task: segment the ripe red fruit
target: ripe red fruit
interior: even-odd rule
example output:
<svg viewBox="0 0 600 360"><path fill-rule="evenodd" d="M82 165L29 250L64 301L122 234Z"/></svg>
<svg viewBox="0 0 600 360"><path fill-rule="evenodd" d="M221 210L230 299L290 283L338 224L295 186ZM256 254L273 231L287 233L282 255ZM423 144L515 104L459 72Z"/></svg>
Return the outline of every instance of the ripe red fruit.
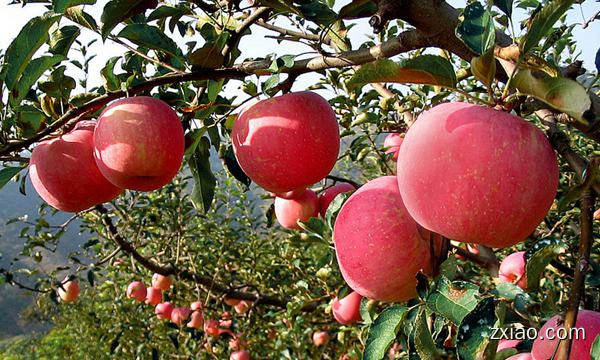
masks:
<svg viewBox="0 0 600 360"><path fill-rule="evenodd" d="M339 194L354 191L356 188L352 185L348 183L340 183L328 188L322 192L319 196L319 212L323 219L326 215L327 210L330 204L335 198Z"/></svg>
<svg viewBox="0 0 600 360"><path fill-rule="evenodd" d="M519 345L522 341L523 340L512 340L502 339L498 341L497 352L499 352L505 349L512 348L514 348Z"/></svg>
<svg viewBox="0 0 600 360"><path fill-rule="evenodd" d="M229 305L230 306L235 306L240 303L241 300L237 299L229 298L225 298L224 300L225 304Z"/></svg>
<svg viewBox="0 0 600 360"><path fill-rule="evenodd" d="M230 313L228 312L224 312L223 314L222 312L221 318L219 322L219 326L222 328L228 329L231 328L232 324L232 317Z"/></svg>
<svg viewBox="0 0 600 360"><path fill-rule="evenodd" d="M112 183L122 188L143 191L150 191L160 188L170 181L178 172L183 159L185 143L183 127L176 113L164 101L150 97L141 96L118 100L104 110L100 116L94 134L94 153L98 167L104 176Z"/></svg>
<svg viewBox="0 0 600 360"><path fill-rule="evenodd" d="M244 301L240 301L237 305L234 306L234 310L235 310L237 314L243 314L247 312L251 306L252 303L250 301L242 300Z"/></svg>
<svg viewBox="0 0 600 360"><path fill-rule="evenodd" d="M509 255L501 262L499 269L499 277L502 282L507 282L512 283L517 285L524 290L528 289L527 288L526 265L525 258L525 254L525 251L516 252Z"/></svg>
<svg viewBox="0 0 600 360"><path fill-rule="evenodd" d="M169 290L172 285L172 281L170 277L169 276L165 276L155 273L152 278L152 287L160 290L165 291Z"/></svg>
<svg viewBox="0 0 600 360"><path fill-rule="evenodd" d="M430 267L429 241L422 238L415 222L406 211L395 177L387 176L370 181L350 196L340 211L335 223L333 236L339 266L346 283L359 294L371 299L383 301L404 301L416 297L416 274L422 269L427 271Z"/></svg>
<svg viewBox="0 0 600 360"><path fill-rule="evenodd" d="M512 356L506 359L507 360L537 360L533 358L531 353L521 353Z"/></svg>
<svg viewBox="0 0 600 360"><path fill-rule="evenodd" d="M422 114L408 131L400 148L397 174L400 191L408 212L421 226L456 241L482 244L493 247L506 247L521 242L532 233L550 209L557 191L559 173L554 151L542 131L519 117L487 107L458 102L441 104Z"/></svg>
<svg viewBox="0 0 600 360"><path fill-rule="evenodd" d="M593 214L593 218L596 220L600 220L600 209L597 209Z"/></svg>
<svg viewBox="0 0 600 360"><path fill-rule="evenodd" d="M144 302L146 298L147 293L147 289L146 288L141 282L136 281L131 283L130 283L127 289L127 297L132 298L140 302Z"/></svg>
<svg viewBox="0 0 600 360"><path fill-rule="evenodd" d="M240 350L240 351L233 352L230 356L230 360L249 360L251 359L250 354L248 351L244 350Z"/></svg>
<svg viewBox="0 0 600 360"><path fill-rule="evenodd" d="M327 176L337 161L340 143L339 128L333 109L326 100L316 93L306 91L288 94L261 101L245 109L239 116L234 124L231 136L235 155L242 169L253 181L266 190L278 194L306 188Z"/></svg>
<svg viewBox="0 0 600 360"><path fill-rule="evenodd" d="M166 303L158 304L155 308L155 313L159 319L163 320L164 319L170 319L171 317L172 312L173 308L172 304L169 302L164 302Z"/></svg>
<svg viewBox="0 0 600 360"><path fill-rule="evenodd" d="M573 328L582 328L585 330L577 333L571 333L572 342L569 360L589 359L591 348L597 335L600 335L600 313L587 310L579 310L576 322ZM558 335L564 336L566 334L561 334L564 330L559 332L559 328L562 328L563 321L561 315L556 315L547 321L543 326L538 333L538 337L533 344L531 354L533 358L542 360L551 359L559 342ZM550 340L546 338L551 335L556 339ZM549 327L555 329L548 332Z"/></svg>
<svg viewBox="0 0 600 360"><path fill-rule="evenodd" d="M385 138L384 143L385 153L388 154L393 154L392 157L393 161L398 159L398 155L401 145L403 141L403 135L401 134L395 133L391 133Z"/></svg>
<svg viewBox="0 0 600 360"><path fill-rule="evenodd" d="M325 345L326 345L329 340L329 334L325 331L318 331L320 332L315 332L312 337L313 342L315 346L319 347Z"/></svg>
<svg viewBox="0 0 600 360"><path fill-rule="evenodd" d="M219 337L220 333L219 328L219 322L216 320L208 320L204 322L204 332L209 336L215 337Z"/></svg>
<svg viewBox="0 0 600 360"><path fill-rule="evenodd" d="M318 216L319 206L318 198L315 192L307 188L298 198L288 200L277 197L275 200L275 214L277 219L281 226L290 229L301 229L297 222L298 221L307 221L312 217Z"/></svg>
<svg viewBox="0 0 600 360"><path fill-rule="evenodd" d="M68 280L68 276L62 281L62 286L58 288L58 295L62 301L67 303L75 301L78 297L80 293L80 288L77 280Z"/></svg>
<svg viewBox="0 0 600 360"><path fill-rule="evenodd" d="M336 297L332 305L332 310L334 318L341 324L347 325L351 325L363 319L362 318L360 312L360 305L363 297L359 294L354 291L349 294L340 300Z"/></svg>
<svg viewBox="0 0 600 360"><path fill-rule="evenodd" d="M146 289L146 298L145 303L151 305L155 306L161 303L163 299L163 298L161 290L151 287Z"/></svg>
<svg viewBox="0 0 600 360"><path fill-rule="evenodd" d="M192 311L201 311L203 309L203 305L202 302L198 301L191 303L190 307Z"/></svg>
<svg viewBox="0 0 600 360"><path fill-rule="evenodd" d="M177 307L179 308L174 308L171 313L171 321L178 326L185 322L189 317L191 313L191 309L186 307Z"/></svg>
<svg viewBox="0 0 600 360"><path fill-rule="evenodd" d="M198 311L193 311L191 315L191 320L187 323L187 327L192 328L199 329L203 328L204 322L203 315L201 311L197 310Z"/></svg>
<svg viewBox="0 0 600 360"><path fill-rule="evenodd" d="M62 136L41 142L33 150L29 166L29 174L35 190L44 201L56 209L68 212L78 212L89 208L95 205L113 200L123 191L108 181L101 173L94 159L93 150L93 136L96 123L91 121L80 121L72 131Z"/></svg>

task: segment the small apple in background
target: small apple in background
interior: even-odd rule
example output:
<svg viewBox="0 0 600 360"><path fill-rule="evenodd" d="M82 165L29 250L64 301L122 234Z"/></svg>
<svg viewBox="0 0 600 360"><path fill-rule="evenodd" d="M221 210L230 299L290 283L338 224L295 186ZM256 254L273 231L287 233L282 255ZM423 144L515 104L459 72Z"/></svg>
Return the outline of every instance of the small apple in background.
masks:
<svg viewBox="0 0 600 360"><path fill-rule="evenodd" d="M127 289L127 297L134 299L140 302L144 302L146 298L147 292L147 290L143 283L142 283L138 281L133 281L135 282L130 283Z"/></svg>
<svg viewBox="0 0 600 360"><path fill-rule="evenodd" d="M219 322L219 326L222 328L231 328L232 324L232 317L230 313L228 312L224 312L223 314L222 312L221 318Z"/></svg>
<svg viewBox="0 0 600 360"><path fill-rule="evenodd" d="M275 214L278 221L283 228L294 229L300 229L300 227L297 223L297 221L307 221L312 217L318 216L319 206L319 201L315 192L307 188L302 195L294 199L287 200L282 198L276 197L275 202Z"/></svg>
<svg viewBox="0 0 600 360"><path fill-rule="evenodd" d="M319 347L327 344L329 340L329 334L325 331L318 331L313 334L312 339L315 346Z"/></svg>
<svg viewBox="0 0 600 360"><path fill-rule="evenodd" d="M596 220L600 220L600 209L598 209L594 212L593 217Z"/></svg>
<svg viewBox="0 0 600 360"><path fill-rule="evenodd" d="M319 212L322 217L325 218L327 210L330 204L335 198L339 194L349 192L356 190L354 186L348 183L338 183L326 189L319 195Z"/></svg>
<svg viewBox="0 0 600 360"><path fill-rule="evenodd" d="M224 299L224 303L230 306L235 306L241 302L242 301L238 299L228 298L227 297Z"/></svg>
<svg viewBox="0 0 600 360"><path fill-rule="evenodd" d="M195 310L197 311L192 311L191 318L191 320L187 323L187 327L192 328L198 329L202 329L204 324L203 313L199 310Z"/></svg>
<svg viewBox="0 0 600 360"><path fill-rule="evenodd" d="M155 313L159 319L163 320L166 319L171 319L171 315L173 310L173 306L170 302L167 302L156 305L155 309Z"/></svg>
<svg viewBox="0 0 600 360"><path fill-rule="evenodd" d="M244 314L248 311L251 306L252 303L249 301L244 300L242 301L241 301L236 305L234 307L235 312L238 314Z"/></svg>
<svg viewBox="0 0 600 360"><path fill-rule="evenodd" d="M123 188L141 191L152 191L160 188L169 182L178 172L183 159L185 145L184 130L176 112L167 104L159 99L143 96L138 96L115 101L102 112L98 119L98 124L94 132L94 156L100 172L114 185Z"/></svg>
<svg viewBox="0 0 600 360"><path fill-rule="evenodd" d="M354 291L349 294L340 300L336 297L333 302L332 306L332 310L334 318L341 324L346 325L351 325L363 319L362 318L360 312L360 305L363 297L359 294Z"/></svg>
<svg viewBox="0 0 600 360"><path fill-rule="evenodd" d="M292 93L263 100L244 109L234 123L231 136L234 152L240 166L250 179L267 191L277 194L304 189L327 176L337 161L340 144L339 126L333 109L326 99L313 92L306 91Z"/></svg>
<svg viewBox="0 0 600 360"><path fill-rule="evenodd" d="M206 320L204 323L204 332L209 336L215 337L219 337L220 333L219 328L219 321L215 320Z"/></svg>
<svg viewBox="0 0 600 360"><path fill-rule="evenodd" d="M518 354L511 356L505 360L537 360L532 357L532 353L522 353Z"/></svg>
<svg viewBox="0 0 600 360"><path fill-rule="evenodd" d="M230 360L249 360L251 359L250 354L248 351L244 350L240 350L240 351L233 352L230 356Z"/></svg>
<svg viewBox="0 0 600 360"><path fill-rule="evenodd" d="M190 309L193 311L201 311L203 308L203 303L199 301L196 301L192 303L191 302Z"/></svg>
<svg viewBox="0 0 600 360"><path fill-rule="evenodd" d="M163 291L167 291L171 288L172 284L172 280L169 276L165 276L155 273L152 278L152 287L159 289Z"/></svg>
<svg viewBox="0 0 600 360"><path fill-rule="evenodd" d="M526 264L525 259L525 251L520 251L511 254L506 257L501 263L499 269L499 277L500 281L512 283L517 285L524 290L527 290Z"/></svg>
<svg viewBox="0 0 600 360"><path fill-rule="evenodd" d="M162 293L161 290L151 287L146 289L147 295L146 293L146 298L145 303L151 305L155 306L161 303L163 299Z"/></svg>
<svg viewBox="0 0 600 360"><path fill-rule="evenodd" d="M522 341L523 340L516 340L502 339L498 341L497 352L499 352L505 349L514 348L519 345Z"/></svg>
<svg viewBox="0 0 600 360"><path fill-rule="evenodd" d="M185 322L189 317L191 313L191 309L186 307L177 307L172 310L171 315L171 321L178 326Z"/></svg>
<svg viewBox="0 0 600 360"><path fill-rule="evenodd" d="M397 358L395 357L398 355L399 355L402 350L402 346L399 343L395 342L394 342L388 351L388 359L392 360Z"/></svg>
<svg viewBox="0 0 600 360"><path fill-rule="evenodd" d="M401 145L403 141L403 135L398 133L391 133L385 138L384 143L385 153L388 154L392 154L392 158L393 160L397 160L398 159L398 155Z"/></svg>
<svg viewBox="0 0 600 360"><path fill-rule="evenodd" d="M62 301L67 303L74 302L78 297L80 293L80 288L77 280L69 280L69 277L66 277L61 284L62 284L58 289L58 295Z"/></svg>
<svg viewBox="0 0 600 360"><path fill-rule="evenodd" d="M40 142L33 150L29 165L29 173L31 181L36 191L43 200L54 208L67 212L77 212L85 210L95 205L111 201L117 197L123 190L109 182L101 173L94 159L93 133L97 123L90 121L80 121L71 132L55 138Z"/></svg>

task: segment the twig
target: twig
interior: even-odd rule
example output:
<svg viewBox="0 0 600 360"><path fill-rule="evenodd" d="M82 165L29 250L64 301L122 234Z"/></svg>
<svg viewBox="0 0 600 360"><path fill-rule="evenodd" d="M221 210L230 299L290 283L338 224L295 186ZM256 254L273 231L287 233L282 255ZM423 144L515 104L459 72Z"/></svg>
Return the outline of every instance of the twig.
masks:
<svg viewBox="0 0 600 360"><path fill-rule="evenodd" d="M343 182L348 183L355 187L357 189L361 187L362 185L352 180L341 177L330 175L329 174L326 178L334 181L335 182Z"/></svg>

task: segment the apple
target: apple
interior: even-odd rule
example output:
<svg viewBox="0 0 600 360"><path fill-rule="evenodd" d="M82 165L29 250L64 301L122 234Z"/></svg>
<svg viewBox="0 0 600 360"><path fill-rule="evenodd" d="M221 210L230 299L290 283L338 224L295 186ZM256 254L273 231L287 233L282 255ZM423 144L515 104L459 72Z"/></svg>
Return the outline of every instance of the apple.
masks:
<svg viewBox="0 0 600 360"><path fill-rule="evenodd" d="M240 351L233 352L230 356L230 360L249 360L251 359L250 354L248 351L244 350L240 350Z"/></svg>
<svg viewBox="0 0 600 360"><path fill-rule="evenodd" d="M130 283L127 289L127 297L134 299L140 302L144 302L146 298L147 292L147 291L146 287L142 283L138 281L133 281L135 282Z"/></svg>
<svg viewBox="0 0 600 360"><path fill-rule="evenodd" d="M114 102L101 113L94 134L94 155L100 172L112 183L118 187L142 191L152 191L160 188L169 182L178 172L183 159L185 145L184 132L182 125L175 111L163 101L151 97L140 96L118 100Z"/></svg>
<svg viewBox="0 0 600 360"><path fill-rule="evenodd" d="M399 152L397 175L400 191L409 214L423 227L456 241L481 244L492 247L501 248L517 244L529 236L543 219L552 205L557 191L559 171L555 154L548 140L542 131L517 116L487 107L459 102L438 105L420 115L407 132Z"/></svg>
<svg viewBox="0 0 600 360"><path fill-rule="evenodd" d="M598 220L600 220L600 209L597 209L593 214L593 219Z"/></svg>
<svg viewBox="0 0 600 360"><path fill-rule="evenodd" d="M160 290L165 291L169 290L172 285L172 281L170 277L169 276L165 276L155 273L152 278L152 287Z"/></svg>
<svg viewBox="0 0 600 360"><path fill-rule="evenodd" d="M600 313L588 310L579 310L574 328L583 329L576 332L571 333L572 337L571 350L569 360L589 359L591 348L597 335L600 335ZM555 315L545 323L538 333L538 337L533 344L531 354L534 359L539 360L551 359L559 342L558 335L563 336L568 334L562 334L557 329L562 328L563 320L562 315ZM553 340L547 339L548 336L556 337ZM549 328L555 329L549 331Z"/></svg>
<svg viewBox="0 0 600 360"><path fill-rule="evenodd" d="M404 206L395 176L384 176L368 182L350 196L340 211L334 225L333 237L339 266L346 283L359 294L370 299L390 302L407 300L416 296L416 274L421 270L430 271L430 259L429 240L421 237L417 224L410 216Z"/></svg>
<svg viewBox="0 0 600 360"><path fill-rule="evenodd" d="M224 299L224 303L230 306L235 306L241 302L242 301L238 299L228 298L227 297Z"/></svg>
<svg viewBox="0 0 600 360"><path fill-rule="evenodd" d="M322 217L325 218L327 210L330 204L335 198L338 194L349 192L356 190L354 186L348 183L340 183L328 188L322 192L319 196L319 212Z"/></svg>
<svg viewBox="0 0 600 360"><path fill-rule="evenodd" d="M325 331L318 331L313 334L312 339L315 346L319 347L324 345L328 343L329 339L329 334Z"/></svg>
<svg viewBox="0 0 600 360"><path fill-rule="evenodd" d="M499 275L500 281L505 282L513 283L517 285L524 290L527 290L526 263L524 250L510 254L501 262L499 269Z"/></svg>
<svg viewBox="0 0 600 360"><path fill-rule="evenodd" d="M155 313L159 319L163 320L166 319L170 319L172 314L173 308L172 304L170 302L167 302L156 305L155 309Z"/></svg>
<svg viewBox="0 0 600 360"><path fill-rule="evenodd" d="M215 320L208 320L204 322L204 332L209 336L215 337L219 337L220 334L219 329L219 321Z"/></svg>
<svg viewBox="0 0 600 360"><path fill-rule="evenodd" d="M401 134L395 133L391 133L385 138L384 143L385 153L388 154L392 154L392 159L397 161L398 157L399 150L403 141L403 135Z"/></svg>
<svg viewBox="0 0 600 360"><path fill-rule="evenodd" d="M171 321L178 326L185 322L190 316L191 312L191 309L186 307L177 307L172 310L171 315Z"/></svg>
<svg viewBox="0 0 600 360"><path fill-rule="evenodd" d="M253 181L266 190L278 194L304 189L327 176L337 161L340 144L339 128L334 111L325 98L313 92L306 91L292 93L260 101L241 112L234 124L231 136L235 155L241 168Z"/></svg>
<svg viewBox="0 0 600 360"><path fill-rule="evenodd" d="M187 324L188 329L189 328L202 329L204 324L203 313L199 310L193 311L193 309L192 308L191 319Z"/></svg>
<svg viewBox="0 0 600 360"><path fill-rule="evenodd" d="M62 284L58 289L58 295L63 302L67 303L74 302L78 297L80 293L80 289L79 284L77 280L69 280L69 277L66 277L61 284Z"/></svg>
<svg viewBox="0 0 600 360"><path fill-rule="evenodd" d="M196 301L192 303L191 302L190 309L193 311L201 311L203 308L203 303L199 301Z"/></svg>
<svg viewBox="0 0 600 360"><path fill-rule="evenodd" d="M43 200L54 208L67 212L77 212L85 210L95 205L111 201L121 193L122 189L112 184L103 176L95 162L93 152L93 136L96 123L92 121L80 121L71 132L64 135L40 142L34 149L31 156L29 166L29 174L33 185L36 191Z"/></svg>
<svg viewBox="0 0 600 360"><path fill-rule="evenodd" d="M359 294L354 291L349 294L340 300L336 297L333 302L332 306L332 310L334 318L341 324L347 325L351 325L363 319L362 318L360 312L360 305L363 297Z"/></svg>
<svg viewBox="0 0 600 360"><path fill-rule="evenodd" d="M233 337L229 340L228 345L229 349L235 351L239 350L243 350L247 345L246 341L243 338L243 334L241 333L237 333L233 335Z"/></svg>
<svg viewBox="0 0 600 360"><path fill-rule="evenodd" d="M307 221L312 217L318 216L319 206L319 201L315 192L307 188L302 195L294 199L285 199L276 197L274 206L276 218L282 227L290 229L301 229L297 222L298 221Z"/></svg>
<svg viewBox="0 0 600 360"><path fill-rule="evenodd" d="M505 360L536 360L536 359L532 357L532 353L521 353L509 357Z"/></svg>
<svg viewBox="0 0 600 360"><path fill-rule="evenodd" d="M495 351L499 352L505 349L514 348L519 345L522 341L523 340L521 340L520 340L501 339L498 343L497 350Z"/></svg>
<svg viewBox="0 0 600 360"><path fill-rule="evenodd" d="M222 328L227 328L225 329L231 328L232 324L232 317L230 313L228 312L224 312L221 314L221 318L219 322L219 326Z"/></svg>
<svg viewBox="0 0 600 360"><path fill-rule="evenodd" d="M251 306L252 302L244 300L242 301L241 301L236 305L234 307L235 312L238 314L243 314L247 312Z"/></svg>
<svg viewBox="0 0 600 360"><path fill-rule="evenodd" d="M163 299L162 293L160 289L152 288L154 287L150 287L146 289L146 298L145 303L151 305L155 306L161 303Z"/></svg>

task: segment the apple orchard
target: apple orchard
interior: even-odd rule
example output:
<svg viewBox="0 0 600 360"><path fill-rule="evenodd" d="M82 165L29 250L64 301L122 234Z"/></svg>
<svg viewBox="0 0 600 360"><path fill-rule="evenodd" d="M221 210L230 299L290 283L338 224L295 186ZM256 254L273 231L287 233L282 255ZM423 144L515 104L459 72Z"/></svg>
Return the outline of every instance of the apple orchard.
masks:
<svg viewBox="0 0 600 360"><path fill-rule="evenodd" d="M600 8L593 1L539 0L446 2L442 0L295 0L216 1L92 0L16 1L8 5L39 9L0 55L0 187L16 181L23 196L42 200L35 218L15 213L9 222L21 226L18 236L0 238L19 246L19 254L0 270L0 286L16 288L35 299L28 314L51 325L48 331L0 346L0 357L10 359L389 359L600 359L600 268L598 243L600 175L600 54L577 43L575 32L592 39ZM59 265L42 266L73 228L82 241ZM583 337L501 339L491 335L499 330L535 329L538 335L583 332ZM109 45L122 51L101 65L101 83L93 83L91 63ZM259 44L260 57L246 55L246 43ZM596 54L594 64L581 61L581 53Z"/></svg>

